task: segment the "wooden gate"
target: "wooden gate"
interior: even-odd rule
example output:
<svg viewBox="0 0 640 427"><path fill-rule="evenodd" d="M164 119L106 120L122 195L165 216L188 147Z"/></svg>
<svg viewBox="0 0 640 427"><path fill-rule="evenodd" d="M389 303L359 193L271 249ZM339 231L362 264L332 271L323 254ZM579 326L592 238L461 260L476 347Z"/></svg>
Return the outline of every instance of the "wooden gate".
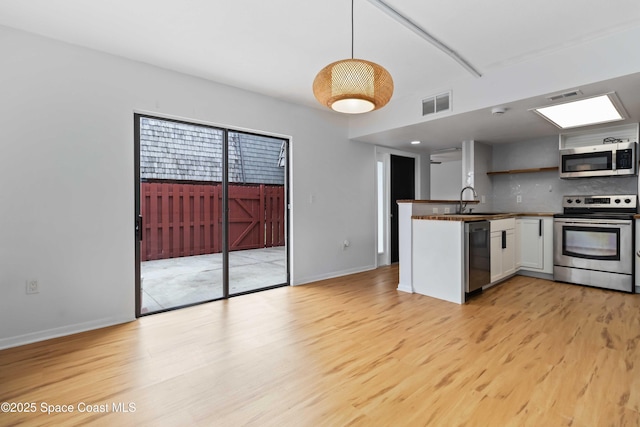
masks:
<svg viewBox="0 0 640 427"><path fill-rule="evenodd" d="M222 184L145 183L141 184L141 214L143 218L143 239L141 243L141 261L216 253L222 251ZM277 246L283 246L285 241L284 230L284 187L268 185L229 185L229 234L230 250L252 249Z"/></svg>

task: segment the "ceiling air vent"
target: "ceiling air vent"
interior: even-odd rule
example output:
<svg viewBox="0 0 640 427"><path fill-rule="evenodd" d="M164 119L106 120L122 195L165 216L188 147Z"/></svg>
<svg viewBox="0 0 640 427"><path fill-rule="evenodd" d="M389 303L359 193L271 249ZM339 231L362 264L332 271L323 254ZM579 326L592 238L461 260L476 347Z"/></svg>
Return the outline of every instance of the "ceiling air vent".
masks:
<svg viewBox="0 0 640 427"><path fill-rule="evenodd" d="M555 101L576 96L581 94L583 93L579 90L573 90L575 91L570 91L565 93L552 95L547 97L550 101Z"/></svg>
<svg viewBox="0 0 640 427"><path fill-rule="evenodd" d="M451 108L451 91L444 93L432 96L422 100L422 115L424 116L445 111L449 111Z"/></svg>

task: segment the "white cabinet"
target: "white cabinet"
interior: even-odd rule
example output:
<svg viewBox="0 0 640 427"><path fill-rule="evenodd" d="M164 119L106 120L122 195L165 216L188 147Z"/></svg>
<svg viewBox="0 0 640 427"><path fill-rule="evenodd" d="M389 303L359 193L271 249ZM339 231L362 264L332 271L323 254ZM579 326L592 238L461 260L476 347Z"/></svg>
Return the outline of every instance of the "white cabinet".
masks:
<svg viewBox="0 0 640 427"><path fill-rule="evenodd" d="M520 238L520 268L524 268L543 269L543 245L544 241L543 236L543 222L542 218L520 218L516 220L519 222Z"/></svg>
<svg viewBox="0 0 640 427"><path fill-rule="evenodd" d="M638 141L639 127L638 123L611 126L604 128L573 131L565 133L559 135L559 149L570 148L602 144L603 138L612 137L618 139L624 142L629 141Z"/></svg>
<svg viewBox="0 0 640 427"><path fill-rule="evenodd" d="M412 260L413 269L412 274L413 292L459 304L465 303L465 293L464 272L465 258L464 253L465 243L464 223L460 221L446 221L413 219Z"/></svg>
<svg viewBox="0 0 640 427"><path fill-rule="evenodd" d="M516 270L520 270L522 257L522 250L521 252L522 245L521 234L522 236L521 229L521 220L518 218L516 218L515 237L515 264Z"/></svg>
<svg viewBox="0 0 640 427"><path fill-rule="evenodd" d="M490 267L491 274L490 278L491 282L498 280L502 277L502 261L501 238L501 232L491 232L490 239L491 258Z"/></svg>
<svg viewBox="0 0 640 427"><path fill-rule="evenodd" d="M553 274L553 217L521 217L516 220L518 224L517 229L519 233L518 239L519 243L518 254L521 256L517 262L520 270L532 271L544 273Z"/></svg>
<svg viewBox="0 0 640 427"><path fill-rule="evenodd" d="M515 232L516 223L514 218L507 218L509 219L491 220L491 240L490 244L491 252L491 282L495 282L515 273L516 269L516 247L515 243L516 239Z"/></svg>

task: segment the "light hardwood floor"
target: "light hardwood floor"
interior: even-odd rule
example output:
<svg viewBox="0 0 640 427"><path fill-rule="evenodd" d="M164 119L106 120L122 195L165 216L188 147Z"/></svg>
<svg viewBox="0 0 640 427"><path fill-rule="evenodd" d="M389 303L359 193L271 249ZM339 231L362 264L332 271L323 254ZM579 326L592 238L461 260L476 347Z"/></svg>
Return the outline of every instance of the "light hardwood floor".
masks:
<svg viewBox="0 0 640 427"><path fill-rule="evenodd" d="M640 425L640 296L518 276L490 289L467 304L461 306L415 294L396 292L398 269L394 266L299 287L281 288L147 317L127 324L7 350L0 352L0 402L37 403L37 413L0 414L0 425L76 425L277 426L457 426L619 426ZM49 415L41 413L42 403L74 405L75 413ZM79 413L82 404L108 405L109 413ZM114 413L113 404L135 404L135 412Z"/></svg>

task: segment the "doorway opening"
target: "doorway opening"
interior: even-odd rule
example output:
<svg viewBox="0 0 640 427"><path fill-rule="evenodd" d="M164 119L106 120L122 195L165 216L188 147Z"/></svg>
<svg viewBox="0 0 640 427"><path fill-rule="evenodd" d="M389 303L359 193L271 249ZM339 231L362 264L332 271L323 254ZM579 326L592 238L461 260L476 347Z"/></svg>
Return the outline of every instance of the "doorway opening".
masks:
<svg viewBox="0 0 640 427"><path fill-rule="evenodd" d="M411 157L407 157L395 155L390 155L390 207L391 217L390 236L391 234L390 249L391 263L395 263L399 261L398 214L398 207L397 200L415 199L415 159Z"/></svg>
<svg viewBox="0 0 640 427"><path fill-rule="evenodd" d="M377 219L376 232L377 266L388 265L399 261L399 245L398 200L414 199L419 191L419 178L420 164L419 155L412 153L407 153L397 150L389 151L383 148L378 147L376 153L376 215Z"/></svg>

